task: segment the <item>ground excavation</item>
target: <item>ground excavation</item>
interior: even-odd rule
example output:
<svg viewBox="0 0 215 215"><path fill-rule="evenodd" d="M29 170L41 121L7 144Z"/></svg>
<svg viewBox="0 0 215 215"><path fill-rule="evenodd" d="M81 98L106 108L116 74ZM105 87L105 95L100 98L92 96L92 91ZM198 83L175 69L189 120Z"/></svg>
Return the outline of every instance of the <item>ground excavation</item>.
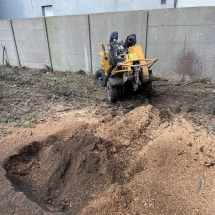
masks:
<svg viewBox="0 0 215 215"><path fill-rule="evenodd" d="M35 214L108 215L136 215L199 214L210 215L215 214L215 165L215 134L215 86L207 79L199 79L194 82L186 82L182 80L173 82L157 78L153 85L153 97L149 100L138 92L125 94L118 102L113 104L107 101L105 88L98 87L93 81L93 77L81 71L75 73L44 70L38 70L11 68L0 68L0 144L1 148L0 171L0 214Z"/></svg>

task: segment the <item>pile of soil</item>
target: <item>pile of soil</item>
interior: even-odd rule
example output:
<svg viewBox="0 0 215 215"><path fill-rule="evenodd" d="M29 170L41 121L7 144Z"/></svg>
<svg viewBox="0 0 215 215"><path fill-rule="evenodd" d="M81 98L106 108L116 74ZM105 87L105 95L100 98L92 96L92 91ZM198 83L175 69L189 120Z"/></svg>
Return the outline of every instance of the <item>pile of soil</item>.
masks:
<svg viewBox="0 0 215 215"><path fill-rule="evenodd" d="M64 92L60 85L53 85L53 88L44 88L36 81L34 93L44 90L41 96L41 100L35 104L40 111L36 118L38 122L24 127L12 121L1 121L2 137L0 141L1 149L0 186L2 190L0 205L3 214L79 214L83 215L94 214L125 214L132 215L151 214L155 215L166 214L213 214L215 206L214 174L215 154L214 148L215 110L215 100L214 86L207 81L200 80L192 83L171 82L164 80L157 80L153 86L154 91L153 96L150 100L141 95L137 92L124 95L121 100L113 104L107 101L105 89L99 87L95 85L91 76L81 73L68 73L67 77L71 83L81 79L79 87L71 84L68 90L88 100L82 103L73 97L69 97L70 104L65 107L60 99L51 100L46 96L52 91ZM19 94L11 88L11 80L2 75L7 73L10 68L1 69L1 87L8 89L7 93L1 92L1 102L4 106L0 113L2 118L7 111L13 114L19 114L19 120L25 120L27 115L37 109L31 109L28 113L22 112L16 113L16 109L11 108L15 99ZM58 80L64 72L54 72L54 73L31 70L30 76L34 81L34 73L38 73L41 77L44 87L47 83L46 77L54 74ZM18 104L19 109L26 107L22 100L27 98L28 94L23 93ZM13 84L17 84L27 69L21 69ZM90 84L93 89L86 97L84 84ZM32 98L27 105L35 106ZM46 111L47 105L50 112ZM47 120L38 120L43 118Z"/></svg>

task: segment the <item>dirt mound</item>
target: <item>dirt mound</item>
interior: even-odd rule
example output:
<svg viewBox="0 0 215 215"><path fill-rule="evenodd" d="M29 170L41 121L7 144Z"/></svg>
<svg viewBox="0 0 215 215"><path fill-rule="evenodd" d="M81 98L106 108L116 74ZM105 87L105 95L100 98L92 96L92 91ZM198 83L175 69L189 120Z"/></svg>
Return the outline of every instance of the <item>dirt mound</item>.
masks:
<svg viewBox="0 0 215 215"><path fill-rule="evenodd" d="M186 120L174 117L169 110L159 110L150 105L136 108L125 115L113 117L109 115L90 124L83 121L81 127L74 132L71 131L70 136L49 135L44 141L34 141L20 150L18 154L13 155L6 160L4 167L7 172L6 176L10 180L16 191L24 193L30 201L34 202L46 211L53 213L61 212L67 214L115 214L119 213L128 214L149 214L149 210L154 214L167 214L171 213L192 214L199 208L194 205L197 204L205 207L205 203L196 193L201 192L202 183L206 184L207 179L204 174L210 175L215 160L213 151L208 143L203 146L195 141L198 137L194 129ZM207 141L213 143L213 135L204 130L201 135L203 139L207 136ZM185 195L187 199L192 197L192 201L184 200ZM203 194L204 198L211 202L208 197ZM202 209L202 214L206 211Z"/></svg>
<svg viewBox="0 0 215 215"><path fill-rule="evenodd" d="M117 163L109 159L110 160L106 162L108 154L107 152L112 144L110 143L87 133L81 133L65 141L61 141L54 137L49 138L48 140L42 143L38 142L33 142L29 145L23 148L18 155L14 155L6 162L5 167L7 171L7 176L17 190L25 193L29 199L34 201L46 210L49 211L70 211L70 214L77 214L94 196L117 178L118 171L114 171L113 166Z"/></svg>
<svg viewBox="0 0 215 215"><path fill-rule="evenodd" d="M118 122L117 117L112 124L111 129L107 130L108 135L107 139L98 136L94 129L95 135L86 132L90 130L93 131L93 127L89 126L83 126L79 132L64 140L55 135L50 136L43 142L34 141L20 150L18 154L12 156L5 162L4 167L7 171L6 175L16 190L22 192L32 201L36 203L45 210L49 212L67 212L70 214L78 214L93 199L102 192L106 191L110 185L117 183L120 187L116 190L120 189L123 197L129 196L120 201L130 202L132 193L124 189L123 185L127 183L138 173L143 170L144 166L139 162L134 163L131 168L129 166L131 162L129 156L136 153L140 147L146 145L149 140L143 134L142 129L147 130L150 123L149 119L141 118L137 127L133 126L136 120L133 116L136 115L131 113L124 119ZM136 147L137 143L135 139L142 137L142 146ZM128 152L128 143L124 141L133 140L133 143L129 146L133 149ZM137 118L141 111L137 109ZM106 132L100 130L100 136ZM147 116L149 112L146 111L145 117L149 118ZM116 137L121 136L121 141ZM151 107L145 109L151 110ZM123 136L124 131L126 135Z"/></svg>
<svg viewBox="0 0 215 215"><path fill-rule="evenodd" d="M123 184L129 181L135 174L141 170L141 166L137 169L133 170L132 175L126 175L124 170L128 168L128 159L125 157L118 157L116 153L122 153L122 147L114 146L112 143L88 133L81 132L77 135L70 138L66 141L58 140L57 136L51 136L44 142L33 142L20 150L19 154L11 156L6 162L4 166L7 172L7 176L16 190L22 192L32 201L36 203L45 210L49 212L56 212L58 211L69 212L69 214L77 214L96 196L107 189L109 185L114 183Z"/></svg>

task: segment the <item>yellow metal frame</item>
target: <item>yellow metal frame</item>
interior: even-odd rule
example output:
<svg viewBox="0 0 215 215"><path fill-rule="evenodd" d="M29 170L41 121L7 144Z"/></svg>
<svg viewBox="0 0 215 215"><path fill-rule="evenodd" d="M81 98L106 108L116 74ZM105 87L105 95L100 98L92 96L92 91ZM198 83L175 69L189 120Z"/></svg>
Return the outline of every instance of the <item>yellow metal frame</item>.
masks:
<svg viewBox="0 0 215 215"><path fill-rule="evenodd" d="M149 73L148 69L159 59L146 59L143 53L142 48L141 46L133 46L128 49L128 53L124 62L120 63L118 63L116 67L112 70L111 74L113 74L117 72L131 72L133 67L139 66L142 70L142 77L143 77L142 81L144 82L148 82L149 78ZM101 67L104 71L105 75L107 75L107 72L110 67L108 60L109 50L109 44L107 44L99 43L98 48L99 56ZM138 65L137 63L138 61ZM120 70L119 68L120 66Z"/></svg>
<svg viewBox="0 0 215 215"><path fill-rule="evenodd" d="M106 75L107 71L110 67L108 59L109 51L109 44L107 44L99 43L98 47L99 57L100 64L102 69L103 69Z"/></svg>

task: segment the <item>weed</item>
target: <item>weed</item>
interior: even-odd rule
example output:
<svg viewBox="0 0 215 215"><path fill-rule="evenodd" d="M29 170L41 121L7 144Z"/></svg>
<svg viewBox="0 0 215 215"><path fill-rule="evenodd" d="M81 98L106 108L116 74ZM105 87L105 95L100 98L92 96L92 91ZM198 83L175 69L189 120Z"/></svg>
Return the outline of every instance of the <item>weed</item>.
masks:
<svg viewBox="0 0 215 215"><path fill-rule="evenodd" d="M1 121L7 123L14 122L18 122L19 121L19 117L12 115L14 114L8 113L7 113L5 117L6 118L2 118Z"/></svg>
<svg viewBox="0 0 215 215"><path fill-rule="evenodd" d="M64 76L62 79L55 77L50 78L49 80L52 86L56 85L54 84L59 84L60 82L61 86L65 87L69 87L68 78Z"/></svg>
<svg viewBox="0 0 215 215"><path fill-rule="evenodd" d="M15 117L10 113L7 113L6 116L6 120L9 121L17 118Z"/></svg>
<svg viewBox="0 0 215 215"><path fill-rule="evenodd" d="M91 112L90 108L89 110L88 108L85 112L85 114L87 114Z"/></svg>
<svg viewBox="0 0 215 215"><path fill-rule="evenodd" d="M23 122L21 126L24 128L30 127L31 123L30 121L26 121L24 122Z"/></svg>
<svg viewBox="0 0 215 215"><path fill-rule="evenodd" d="M48 66L46 66L47 72L50 73L48 72L53 72L53 68Z"/></svg>
<svg viewBox="0 0 215 215"><path fill-rule="evenodd" d="M18 75L18 72L13 70L9 70L11 71L7 71L6 74L6 78L13 78Z"/></svg>
<svg viewBox="0 0 215 215"><path fill-rule="evenodd" d="M12 87L5 86L3 87L2 88L1 93L6 94L11 88Z"/></svg>
<svg viewBox="0 0 215 215"><path fill-rule="evenodd" d="M212 129L215 129L215 126L212 121L209 121L208 123Z"/></svg>
<svg viewBox="0 0 215 215"><path fill-rule="evenodd" d="M52 98L52 102L54 100L56 100L62 97L64 95L60 92L55 92L57 93L53 94Z"/></svg>
<svg viewBox="0 0 215 215"><path fill-rule="evenodd" d="M31 77L30 77L26 75L24 75L23 77L22 75L20 82L21 80L21 83L25 84L29 83L30 85L31 81Z"/></svg>
<svg viewBox="0 0 215 215"><path fill-rule="evenodd" d="M99 91L99 89L95 87L87 87L87 91L91 91L89 92L95 91Z"/></svg>
<svg viewBox="0 0 215 215"><path fill-rule="evenodd" d="M19 93L25 94L29 94L31 92L30 88L20 88L16 91Z"/></svg>
<svg viewBox="0 0 215 215"><path fill-rule="evenodd" d="M51 81L49 82L55 83L59 82L59 79L57 77L53 77L49 79Z"/></svg>
<svg viewBox="0 0 215 215"><path fill-rule="evenodd" d="M86 102L86 99L81 97L76 97L76 99L78 102L82 102L82 103Z"/></svg>
<svg viewBox="0 0 215 215"><path fill-rule="evenodd" d="M60 79L56 77L51 77L53 78L49 78L50 85L53 86L59 83L60 81Z"/></svg>
<svg viewBox="0 0 215 215"><path fill-rule="evenodd" d="M33 124L37 124L39 122L36 120L27 120L23 122L22 121L21 127L24 128L32 127Z"/></svg>
<svg viewBox="0 0 215 215"><path fill-rule="evenodd" d="M36 112L32 113L31 112L30 116L35 117L39 116L38 115L38 113Z"/></svg>
<svg viewBox="0 0 215 215"><path fill-rule="evenodd" d="M69 106L70 105L69 102L65 102L61 105L65 106Z"/></svg>
<svg viewBox="0 0 215 215"><path fill-rule="evenodd" d="M68 80L68 78L67 77L63 77L62 80L63 82L67 82Z"/></svg>
<svg viewBox="0 0 215 215"><path fill-rule="evenodd" d="M86 75L85 71L81 70L80 70L76 72L77 74Z"/></svg>
<svg viewBox="0 0 215 215"><path fill-rule="evenodd" d="M61 75L65 77L65 76L69 75L67 74L71 72L67 71L63 71Z"/></svg>

